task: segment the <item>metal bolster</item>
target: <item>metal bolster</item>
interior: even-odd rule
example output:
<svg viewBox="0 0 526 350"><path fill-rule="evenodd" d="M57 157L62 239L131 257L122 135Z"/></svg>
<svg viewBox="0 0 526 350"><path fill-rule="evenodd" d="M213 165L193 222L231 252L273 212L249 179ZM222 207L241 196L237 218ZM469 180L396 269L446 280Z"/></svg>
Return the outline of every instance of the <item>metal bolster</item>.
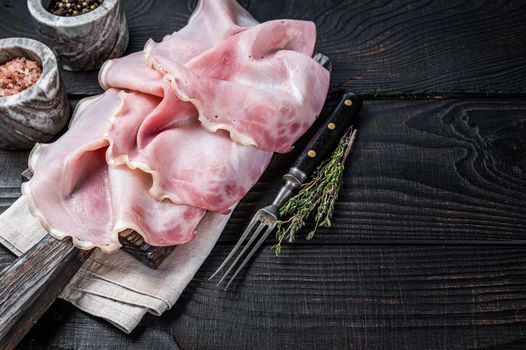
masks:
<svg viewBox="0 0 526 350"><path fill-rule="evenodd" d="M302 171L297 168L293 167L289 169L289 173L284 176L285 181L290 179L290 180L299 182L297 187L299 187L304 183L307 178L307 175Z"/></svg>
<svg viewBox="0 0 526 350"><path fill-rule="evenodd" d="M284 186L280 190L272 204L274 206L278 208L281 207L284 202L287 201L294 192L299 189L307 177L305 173L296 168L291 168L288 174L284 175L283 178L285 182Z"/></svg>

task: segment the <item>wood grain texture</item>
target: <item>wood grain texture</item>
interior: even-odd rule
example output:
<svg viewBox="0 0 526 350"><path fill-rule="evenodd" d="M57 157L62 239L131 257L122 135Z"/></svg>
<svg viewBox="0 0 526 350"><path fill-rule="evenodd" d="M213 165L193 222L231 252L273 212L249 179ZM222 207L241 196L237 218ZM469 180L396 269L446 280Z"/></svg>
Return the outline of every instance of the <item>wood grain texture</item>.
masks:
<svg viewBox="0 0 526 350"><path fill-rule="evenodd" d="M244 281L230 294L223 293L206 279L227 253L222 247L218 248L191 284L180 303L173 312L180 313L170 324L182 348L195 348L220 349L223 344L231 344L231 348L243 349L259 342L261 348L366 349L478 349L520 341L525 344L523 329L525 320L524 305L524 249L509 249L454 247L346 247L322 247L314 251L309 247L291 250L278 260L269 249L262 251L244 276ZM250 337L236 337L244 328Z"/></svg>
<svg viewBox="0 0 526 350"><path fill-rule="evenodd" d="M73 276L90 255L91 251L80 250L74 246L70 240L57 241L50 236L45 236L39 243L1 272L0 277L0 348L7 350L14 349L20 341L53 303Z"/></svg>
<svg viewBox="0 0 526 350"><path fill-rule="evenodd" d="M218 246L212 253L174 308L162 317L147 317L131 336L126 336L102 321L85 315L62 302L55 305L52 310L33 330L19 349L97 349L110 344L112 349L169 349L177 343L184 349L417 349L522 349L526 345L525 326L526 248L458 247L363 247L343 246L323 247L313 250L309 247L296 247L277 259L269 249L262 250L245 275L243 283L226 294L206 279L228 253L226 247Z"/></svg>
<svg viewBox="0 0 526 350"><path fill-rule="evenodd" d="M122 249L147 266L151 268L156 269L172 252L177 246L170 246L164 247L152 246L146 243L141 235L132 229L128 229L119 233L119 241L122 245Z"/></svg>
<svg viewBox="0 0 526 350"><path fill-rule="evenodd" d="M5 268L9 266L16 258L16 255L13 254L7 250L4 246L0 244L0 272Z"/></svg>
<svg viewBox="0 0 526 350"><path fill-rule="evenodd" d="M345 169L342 192L336 206L332 229L322 229L311 243L333 242L338 243L392 243L396 242L433 243L484 243L495 242L526 243L526 101L517 99L493 100L479 100L365 101L358 126L358 140ZM236 209L222 237L226 241L236 241L253 211L271 202L279 184L278 177L286 171L301 146L293 154L277 156L262 179ZM308 226L303 233L313 228Z"/></svg>
<svg viewBox="0 0 526 350"><path fill-rule="evenodd" d="M6 151L0 150L0 213L4 211L21 195L21 190L20 188L22 181L20 174L27 167L28 153L27 151Z"/></svg>
<svg viewBox="0 0 526 350"><path fill-rule="evenodd" d="M333 230L321 230L315 240L284 248L282 258L274 258L267 244L244 274L245 281L230 293L219 292L207 278L222 261L256 207L271 200L279 178L297 154L276 157L262 179L238 206L221 240L173 310L160 317L147 317L134 333L128 337L104 321L82 313L64 301L57 302L20 345L19 349L173 349L179 344L184 349L304 349L526 349L525 324L526 157L525 153L526 77L526 3L518 0L474 1L378 0L276 1L241 0L242 4L261 20L286 17L316 21L318 29L318 49L329 56L334 64L333 85L343 84L366 98L356 147L346 171L343 191L336 209ZM130 51L139 51L150 36L156 40L185 24L196 0L163 1L124 0L130 32ZM26 166L27 153L0 153L0 213L19 195L20 173ZM26 8L16 0L1 0L0 36L35 36ZM100 93L95 72L63 75L70 98ZM519 98L410 100L428 97L484 97L488 95ZM0 247L0 268L14 258Z"/></svg>
<svg viewBox="0 0 526 350"><path fill-rule="evenodd" d="M260 21L278 18L295 18L315 21L318 29L318 49L331 58L334 67L333 84L344 84L362 95L407 95L518 94L526 92L526 81L522 78L526 72L526 65L523 58L526 54L526 3L519 0L476 1L472 0L439 1L419 0L391 1L387 0L267 1L242 0L242 4ZM149 38L157 40L183 26L195 5L195 0L175 1L124 0L125 8L130 30L130 41L129 52L140 50ZM14 0L0 0L2 16L10 20L0 22L0 37L19 36L36 37L27 8ZM76 95L91 95L101 91L96 82L96 72L79 74L65 73L63 77L69 93Z"/></svg>

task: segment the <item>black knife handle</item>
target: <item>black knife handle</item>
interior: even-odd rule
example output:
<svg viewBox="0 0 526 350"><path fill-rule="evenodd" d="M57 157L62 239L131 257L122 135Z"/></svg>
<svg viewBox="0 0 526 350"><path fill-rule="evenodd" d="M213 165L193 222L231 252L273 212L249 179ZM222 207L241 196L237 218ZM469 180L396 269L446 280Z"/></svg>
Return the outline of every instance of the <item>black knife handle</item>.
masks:
<svg viewBox="0 0 526 350"><path fill-rule="evenodd" d="M333 151L348 128L356 122L358 114L362 105L362 101L350 92L344 92L335 108L330 114L322 126L307 145L291 168L290 174L293 175L302 183L308 178L322 161Z"/></svg>

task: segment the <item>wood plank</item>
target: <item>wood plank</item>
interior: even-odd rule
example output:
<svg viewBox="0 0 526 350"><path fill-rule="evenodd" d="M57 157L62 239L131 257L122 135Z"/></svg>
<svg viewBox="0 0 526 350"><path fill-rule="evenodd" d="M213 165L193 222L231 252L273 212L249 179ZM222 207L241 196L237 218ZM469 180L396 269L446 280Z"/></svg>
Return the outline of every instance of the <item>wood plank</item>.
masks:
<svg viewBox="0 0 526 350"><path fill-rule="evenodd" d="M262 21L279 18L288 18L312 20L316 22L318 30L318 49L330 57L334 64L333 84L345 84L361 95L408 95L517 94L526 93L526 66L523 59L526 55L526 20L526 4L521 0L484 2L469 0L444 1L408 0L403 1L369 0L329 0L321 2L312 0L270 1L257 1L241 0L242 4L258 19ZM195 0L175 1L124 0L130 31L130 52L140 50L149 38L157 40L183 26L195 5ZM7 20L0 22L0 37L18 36L35 37L26 4L8 0L0 0L1 16ZM75 95L92 95L101 91L96 79L96 72L78 74L64 73L64 79L69 93Z"/></svg>
<svg viewBox="0 0 526 350"><path fill-rule="evenodd" d="M0 326L0 348L7 350L15 349L17 345L46 311L47 311L82 265L90 255L92 251L80 250L74 246L70 240L59 241L48 235L46 236L28 252L16 260L11 266L4 270L0 276Z"/></svg>
<svg viewBox="0 0 526 350"><path fill-rule="evenodd" d="M161 318L149 316L131 336L126 336L102 321L85 315L64 303L59 303L40 321L22 344L19 349L40 349L46 347L97 349L101 347L116 349L155 349L168 348L178 342L183 349L331 349L520 349L526 346L524 331L526 315L524 290L526 286L526 248L456 247L355 247L351 246L311 247L295 247L279 258L274 257L269 249L262 251L244 275L244 280L236 289L226 293L218 290L208 277L228 252L225 246L218 246L213 252L174 308Z"/></svg>
<svg viewBox="0 0 526 350"><path fill-rule="evenodd" d="M7 250L4 246L0 244L0 271L9 266L16 258L16 256Z"/></svg>
<svg viewBox="0 0 526 350"><path fill-rule="evenodd" d="M21 194L20 188L22 181L20 173L27 167L28 152L22 151L6 151L0 150L0 214L11 205Z"/></svg>
<svg viewBox="0 0 526 350"><path fill-rule="evenodd" d="M343 188L334 213L333 229L323 229L312 243L329 242L415 242L459 242L508 241L519 240L524 244L526 237L526 101L511 100L470 100L374 101L366 101L362 110L356 145L345 170ZM223 235L223 239L237 239L252 212L260 206L270 203L276 191L275 180L285 171L296 154L290 154L277 159L253 190L239 205ZM307 227L305 233L313 227Z"/></svg>
<svg viewBox="0 0 526 350"><path fill-rule="evenodd" d="M337 207L334 230L320 232L315 241L284 249L282 258L274 258L267 245L245 274L245 282L232 292L223 294L206 279L222 260L241 231L249 214L260 204L270 200L272 187L294 155L278 156L260 183L240 204L217 247L174 309L161 318L150 317L129 337L105 322L85 314L64 302L58 302L22 343L20 349L148 349L183 348L232 348L475 349L525 349L525 247L430 246L425 244L524 244L526 199L525 100L505 99L499 100L391 101L366 102L358 144L345 175L344 192ZM525 95L526 4L520 0L482 2L469 0L443 1L408 0L255 1L240 1L260 20L285 17L315 20L318 26L319 49L330 56L335 66L333 84L343 84L366 96L448 96ZM149 37L159 40L163 35L183 26L196 1L125 0L131 35L130 51L138 51ZM0 213L19 195L19 172L25 168L27 153L0 153ZM12 0L1 0L0 36L34 36L25 4ZM70 95L79 97L100 92L94 71L80 74L63 74ZM0 269L14 258L0 247ZM388 246L392 244L424 244L420 247ZM376 246L351 246L352 242Z"/></svg>
<svg viewBox="0 0 526 350"><path fill-rule="evenodd" d="M145 324L141 326L131 335L127 335L104 320L86 314L65 301L58 300L41 320L21 343L16 350L71 350L75 349L90 350L94 349L133 350L162 350L166 349L175 350L179 349L177 341L169 332L169 327L156 326L150 327Z"/></svg>
<svg viewBox="0 0 526 350"><path fill-rule="evenodd" d="M366 101L362 110L357 143L344 175L344 183L334 216L333 228L320 230L312 244L352 242L378 244L402 242L450 244L463 243L488 244L496 242L504 244L526 243L526 101L518 99L475 100L404 100ZM301 142L294 153L277 156L261 180L241 202L234 213L221 238L221 242L233 242L238 238L251 215L257 208L269 203L280 185L279 179L302 147ZM0 184L1 212L19 196L20 173L26 164L26 153L0 152L1 177ZM299 236L299 240L311 229L309 225Z"/></svg>

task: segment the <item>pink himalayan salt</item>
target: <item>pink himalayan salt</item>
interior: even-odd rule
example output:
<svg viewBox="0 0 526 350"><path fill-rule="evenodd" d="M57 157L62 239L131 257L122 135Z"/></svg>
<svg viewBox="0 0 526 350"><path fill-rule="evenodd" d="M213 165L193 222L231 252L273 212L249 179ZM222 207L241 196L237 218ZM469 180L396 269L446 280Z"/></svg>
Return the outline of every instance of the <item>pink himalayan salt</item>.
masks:
<svg viewBox="0 0 526 350"><path fill-rule="evenodd" d="M16 58L9 61L0 66L0 97L15 95L34 85L39 78L42 71L37 62L24 58Z"/></svg>

